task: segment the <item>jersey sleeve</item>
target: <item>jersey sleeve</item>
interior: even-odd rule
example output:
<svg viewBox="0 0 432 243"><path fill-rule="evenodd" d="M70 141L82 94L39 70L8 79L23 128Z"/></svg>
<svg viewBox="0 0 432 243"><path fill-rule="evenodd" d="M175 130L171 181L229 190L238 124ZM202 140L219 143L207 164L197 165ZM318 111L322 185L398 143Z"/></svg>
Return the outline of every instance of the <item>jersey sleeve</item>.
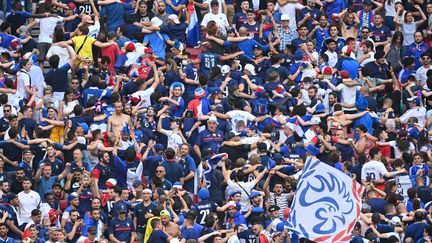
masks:
<svg viewBox="0 0 432 243"><path fill-rule="evenodd" d="M109 236L110 234L114 234L114 226L115 228L114 220L112 220L109 225L108 230L108 232Z"/></svg>

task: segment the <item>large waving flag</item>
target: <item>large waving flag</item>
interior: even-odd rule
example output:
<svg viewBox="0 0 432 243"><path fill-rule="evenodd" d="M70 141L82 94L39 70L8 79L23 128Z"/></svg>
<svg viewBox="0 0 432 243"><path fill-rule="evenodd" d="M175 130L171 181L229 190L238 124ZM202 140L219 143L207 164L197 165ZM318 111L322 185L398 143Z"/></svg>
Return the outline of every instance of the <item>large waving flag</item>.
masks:
<svg viewBox="0 0 432 243"><path fill-rule="evenodd" d="M351 232L360 214L361 199L363 191L363 187L350 177L338 170L321 162L317 161L309 160L305 165L304 169L301 176L288 220L290 230L297 232L300 236L315 242L349 242L351 237Z"/></svg>
<svg viewBox="0 0 432 243"><path fill-rule="evenodd" d="M200 26L198 20L198 18L195 7L192 3L187 5L187 10L190 16L189 25L187 29L187 46L190 47L196 47L199 45L200 35Z"/></svg>

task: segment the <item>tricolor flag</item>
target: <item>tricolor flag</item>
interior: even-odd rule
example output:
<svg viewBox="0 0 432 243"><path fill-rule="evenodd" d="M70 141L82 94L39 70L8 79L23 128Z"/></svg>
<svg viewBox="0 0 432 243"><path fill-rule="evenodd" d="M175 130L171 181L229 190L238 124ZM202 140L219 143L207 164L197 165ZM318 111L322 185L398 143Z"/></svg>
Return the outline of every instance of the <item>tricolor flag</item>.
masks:
<svg viewBox="0 0 432 243"><path fill-rule="evenodd" d="M187 29L187 43L186 43L188 47L196 47L199 45L200 35L200 26L198 21L198 17L196 11L196 10L193 4L188 4L187 6L187 10L190 17L189 25Z"/></svg>
<svg viewBox="0 0 432 243"><path fill-rule="evenodd" d="M289 224L288 228L297 233L301 238L305 238L315 242L349 242L351 238L351 233L360 214L361 199L363 191L363 187L353 179L337 169L319 161L308 160L306 163L299 181L296 193L288 219Z"/></svg>

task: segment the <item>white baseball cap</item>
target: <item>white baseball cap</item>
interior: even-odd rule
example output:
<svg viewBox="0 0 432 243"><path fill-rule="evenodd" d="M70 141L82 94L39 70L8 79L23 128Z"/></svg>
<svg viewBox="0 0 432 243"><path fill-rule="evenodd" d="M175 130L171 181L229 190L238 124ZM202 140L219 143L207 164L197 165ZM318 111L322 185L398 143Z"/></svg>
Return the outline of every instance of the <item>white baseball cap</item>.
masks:
<svg viewBox="0 0 432 243"><path fill-rule="evenodd" d="M250 71L249 72L253 75L257 75L255 71L255 67L251 64L246 64L244 68L244 70Z"/></svg>
<svg viewBox="0 0 432 243"><path fill-rule="evenodd" d="M221 73L224 75L229 73L230 71L230 67L227 65L223 65L221 68Z"/></svg>
<svg viewBox="0 0 432 243"><path fill-rule="evenodd" d="M151 20L151 24L152 26L156 26L158 27L162 25L163 23L163 21L157 17L153 17Z"/></svg>

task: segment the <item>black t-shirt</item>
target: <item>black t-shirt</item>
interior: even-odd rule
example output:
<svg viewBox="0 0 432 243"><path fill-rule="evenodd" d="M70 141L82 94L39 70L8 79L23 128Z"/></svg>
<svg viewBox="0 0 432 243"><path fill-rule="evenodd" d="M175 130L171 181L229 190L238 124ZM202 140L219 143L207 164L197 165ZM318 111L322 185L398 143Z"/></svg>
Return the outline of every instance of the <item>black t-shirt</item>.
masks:
<svg viewBox="0 0 432 243"><path fill-rule="evenodd" d="M246 161L248 158L248 153L251 149L251 145L249 144L242 144L244 145L236 146L227 146L225 145L219 148L219 152L222 153L227 153L230 160L234 162L237 161L238 158L244 158Z"/></svg>
<svg viewBox="0 0 432 243"><path fill-rule="evenodd" d="M136 13L131 16L132 23L139 22L143 21L150 22L150 21L154 16L154 14L152 13L148 13L145 15L141 15L140 13Z"/></svg>

